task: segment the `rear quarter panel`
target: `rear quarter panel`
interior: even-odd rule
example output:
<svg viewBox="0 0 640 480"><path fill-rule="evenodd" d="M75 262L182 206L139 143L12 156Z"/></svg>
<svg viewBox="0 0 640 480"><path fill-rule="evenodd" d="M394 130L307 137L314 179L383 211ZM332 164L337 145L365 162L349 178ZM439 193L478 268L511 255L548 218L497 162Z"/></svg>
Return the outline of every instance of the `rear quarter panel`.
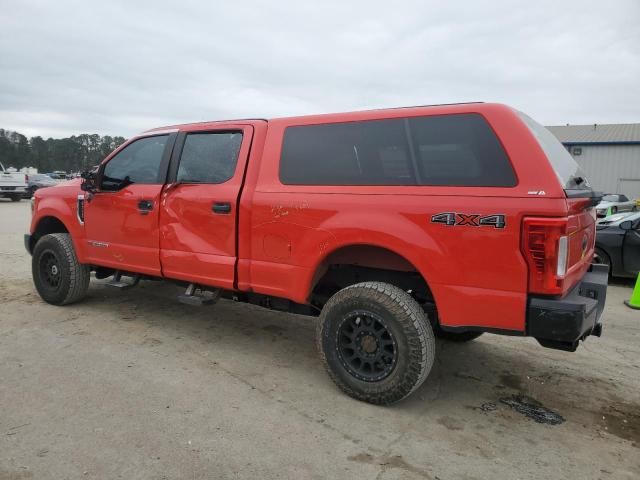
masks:
<svg viewBox="0 0 640 480"><path fill-rule="evenodd" d="M246 221L240 225L252 234L241 241L238 288L283 297L302 303L308 300L317 268L331 252L343 246L362 244L384 247L405 257L424 277L432 290L442 324L453 326L479 326L523 332L527 297L527 266L520 252L520 235L522 219L524 215L555 216L566 214L566 200L554 173L537 143L515 113L506 106L480 104L394 110L308 117L270 121L260 162L251 164L246 187L252 190L251 208L242 210ZM401 186L317 186L283 185L277 175L283 134L286 126L397 117L448 114L453 113L478 113L484 116L497 133L514 167L519 182L514 188ZM503 214L507 220L505 228L462 226L449 226L431 222L431 216L445 212L486 215Z"/></svg>

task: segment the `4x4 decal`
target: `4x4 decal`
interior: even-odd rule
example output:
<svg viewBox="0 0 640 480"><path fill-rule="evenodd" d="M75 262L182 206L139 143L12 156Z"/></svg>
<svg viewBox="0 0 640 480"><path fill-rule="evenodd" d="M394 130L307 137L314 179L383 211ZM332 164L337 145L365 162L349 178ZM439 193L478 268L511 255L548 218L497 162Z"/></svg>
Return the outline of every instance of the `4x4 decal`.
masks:
<svg viewBox="0 0 640 480"><path fill-rule="evenodd" d="M431 217L431 223L440 223L449 226L471 226L475 227L484 226L488 226L500 229L505 228L506 224L505 215L501 214L497 214L482 216L479 214L469 214L453 212L446 212L442 213L436 214Z"/></svg>

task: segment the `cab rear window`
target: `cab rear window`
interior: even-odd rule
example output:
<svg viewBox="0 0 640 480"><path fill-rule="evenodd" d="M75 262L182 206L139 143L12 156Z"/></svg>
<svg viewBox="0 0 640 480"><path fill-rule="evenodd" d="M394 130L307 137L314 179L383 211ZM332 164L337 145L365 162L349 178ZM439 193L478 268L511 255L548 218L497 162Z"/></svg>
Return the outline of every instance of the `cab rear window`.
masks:
<svg viewBox="0 0 640 480"><path fill-rule="evenodd" d="M300 185L397 185L486 186L511 187L516 185L517 180L509 159L493 131L482 117L476 114L416 117L288 127L285 132L280 165L280 178L283 184Z"/></svg>

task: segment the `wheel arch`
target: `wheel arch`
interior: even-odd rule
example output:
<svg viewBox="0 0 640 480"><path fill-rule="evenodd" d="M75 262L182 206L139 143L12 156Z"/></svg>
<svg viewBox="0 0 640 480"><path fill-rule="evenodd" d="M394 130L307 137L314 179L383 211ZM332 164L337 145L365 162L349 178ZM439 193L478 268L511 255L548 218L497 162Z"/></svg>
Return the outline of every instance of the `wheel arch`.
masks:
<svg viewBox="0 0 640 480"><path fill-rule="evenodd" d="M70 233L70 231L66 224L56 216L52 215L44 215L38 219L33 230L29 240L30 244L29 245L31 252L39 239L48 234L57 233Z"/></svg>
<svg viewBox="0 0 640 480"><path fill-rule="evenodd" d="M365 281L381 281L395 285L405 290L412 290L421 300L436 303L428 279L416 265L415 261L391 247L377 243L361 242L353 242L340 245L327 252L318 261L313 269L313 273L308 289L309 299L322 302L338 290L353 284Z"/></svg>

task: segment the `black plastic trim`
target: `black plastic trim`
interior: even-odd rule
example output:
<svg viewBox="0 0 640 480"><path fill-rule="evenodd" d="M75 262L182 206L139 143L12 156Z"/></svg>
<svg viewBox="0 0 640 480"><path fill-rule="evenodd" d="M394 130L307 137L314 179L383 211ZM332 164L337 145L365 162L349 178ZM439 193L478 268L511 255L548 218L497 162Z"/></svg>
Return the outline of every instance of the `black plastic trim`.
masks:
<svg viewBox="0 0 640 480"><path fill-rule="evenodd" d="M510 336L525 336L526 332L521 330L517 330L494 328L478 326L459 326L455 327L443 325L438 326L444 331L454 333L477 332L491 333L494 334Z"/></svg>
<svg viewBox="0 0 640 480"><path fill-rule="evenodd" d="M593 264L578 285L562 298L550 298L531 296L528 301L527 318L527 335L535 338L544 346L572 351L577 347L578 341L583 339L592 334L597 334L601 332L601 324L600 320L605 304L608 279L608 265Z"/></svg>
<svg viewBox="0 0 640 480"><path fill-rule="evenodd" d="M598 205L601 201L604 193L591 190L583 189L565 189L565 194L567 198L587 198L591 200L590 205L594 206Z"/></svg>

